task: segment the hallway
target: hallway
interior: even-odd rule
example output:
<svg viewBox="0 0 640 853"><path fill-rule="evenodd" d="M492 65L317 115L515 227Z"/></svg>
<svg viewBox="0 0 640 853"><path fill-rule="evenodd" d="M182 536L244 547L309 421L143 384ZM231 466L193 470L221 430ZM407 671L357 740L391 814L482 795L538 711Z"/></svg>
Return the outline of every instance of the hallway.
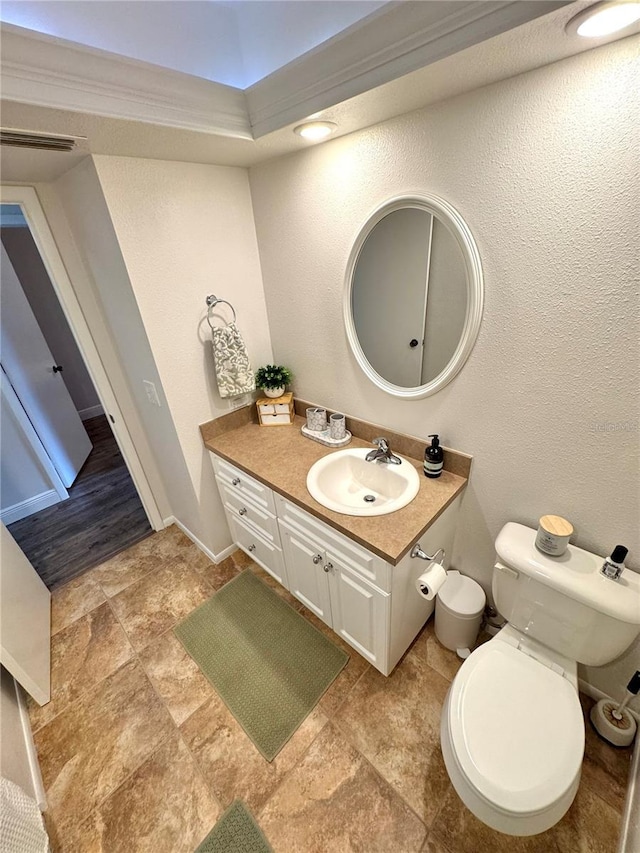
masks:
<svg viewBox="0 0 640 853"><path fill-rule="evenodd" d="M10 525L9 530L46 585L52 590L129 547L152 533L145 511L105 415L85 420L84 425L94 447L70 490L68 499Z"/></svg>

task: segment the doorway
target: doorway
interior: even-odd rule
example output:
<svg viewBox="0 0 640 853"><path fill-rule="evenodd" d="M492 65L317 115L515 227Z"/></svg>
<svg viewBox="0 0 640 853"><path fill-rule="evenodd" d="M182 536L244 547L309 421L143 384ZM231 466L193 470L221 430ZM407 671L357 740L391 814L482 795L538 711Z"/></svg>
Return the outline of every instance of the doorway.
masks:
<svg viewBox="0 0 640 853"><path fill-rule="evenodd" d="M2 204L0 226L2 258L2 454L1 518L49 589L63 584L150 534L152 527L91 378L31 230L20 205Z"/></svg>

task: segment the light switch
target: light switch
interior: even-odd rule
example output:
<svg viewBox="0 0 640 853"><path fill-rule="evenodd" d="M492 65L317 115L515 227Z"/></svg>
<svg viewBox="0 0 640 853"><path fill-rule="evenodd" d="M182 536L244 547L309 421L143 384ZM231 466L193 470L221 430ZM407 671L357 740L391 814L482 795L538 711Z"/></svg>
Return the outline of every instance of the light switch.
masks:
<svg viewBox="0 0 640 853"><path fill-rule="evenodd" d="M155 385L152 381L143 380L143 384L149 403L158 407L162 406L161 405L157 392Z"/></svg>

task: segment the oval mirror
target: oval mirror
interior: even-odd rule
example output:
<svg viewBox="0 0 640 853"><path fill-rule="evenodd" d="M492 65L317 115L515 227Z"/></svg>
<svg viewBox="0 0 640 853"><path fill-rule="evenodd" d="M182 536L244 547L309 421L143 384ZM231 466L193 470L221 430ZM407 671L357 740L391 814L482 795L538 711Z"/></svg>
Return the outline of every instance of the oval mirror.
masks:
<svg viewBox="0 0 640 853"><path fill-rule="evenodd" d="M440 390L459 372L471 352L479 330L483 304L483 282L480 258L473 236L457 211L443 199L427 195L397 198L387 202L376 210L363 227L352 250L347 267L344 300L344 316L349 344L360 366L371 381L390 394L405 398L423 398Z"/></svg>

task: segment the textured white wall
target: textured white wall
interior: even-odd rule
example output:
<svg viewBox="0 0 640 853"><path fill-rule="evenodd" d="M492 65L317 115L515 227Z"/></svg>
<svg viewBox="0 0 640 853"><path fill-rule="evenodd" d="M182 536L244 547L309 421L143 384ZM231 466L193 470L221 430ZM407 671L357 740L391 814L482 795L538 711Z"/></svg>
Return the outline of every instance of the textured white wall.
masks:
<svg viewBox="0 0 640 853"><path fill-rule="evenodd" d="M506 521L515 520L535 527L540 514L557 513L573 520L576 544L604 555L620 542L631 548L629 564L640 569L638 467L640 334L638 310L639 167L638 148L640 65L639 38L633 37L252 169L250 179L275 359L294 369L296 393L305 398L422 437L439 431L445 444L475 455L456 544L454 563L489 587L495 536ZM422 401L400 401L381 392L363 376L348 348L341 315L344 270L353 241L372 210L394 194L432 192L450 201L466 220L478 243L486 279L486 307L478 341L465 368L446 389ZM612 690L631 674L629 664L623 672L602 669L588 675L602 690ZM603 432L599 426L616 423L627 428Z"/></svg>
<svg viewBox="0 0 640 853"><path fill-rule="evenodd" d="M192 531L216 554L231 543L207 450L203 446L198 425L229 411L229 402L220 398L216 387L206 315L205 296L210 293L229 300L236 309L238 325L246 341L253 367L271 361L272 355L247 171L243 169L160 161L95 156L96 168L171 414L198 503L201 517L200 532Z"/></svg>
<svg viewBox="0 0 640 853"><path fill-rule="evenodd" d="M51 185L40 185L38 191L48 220L70 274L79 303L86 317L109 379L162 518L172 515L198 520L196 501L185 467L171 415L166 405L159 409L150 407L141 380L147 379L157 383L159 396L163 399L162 387L132 291L131 286L92 160L87 158ZM171 502L167 499L171 485Z"/></svg>

